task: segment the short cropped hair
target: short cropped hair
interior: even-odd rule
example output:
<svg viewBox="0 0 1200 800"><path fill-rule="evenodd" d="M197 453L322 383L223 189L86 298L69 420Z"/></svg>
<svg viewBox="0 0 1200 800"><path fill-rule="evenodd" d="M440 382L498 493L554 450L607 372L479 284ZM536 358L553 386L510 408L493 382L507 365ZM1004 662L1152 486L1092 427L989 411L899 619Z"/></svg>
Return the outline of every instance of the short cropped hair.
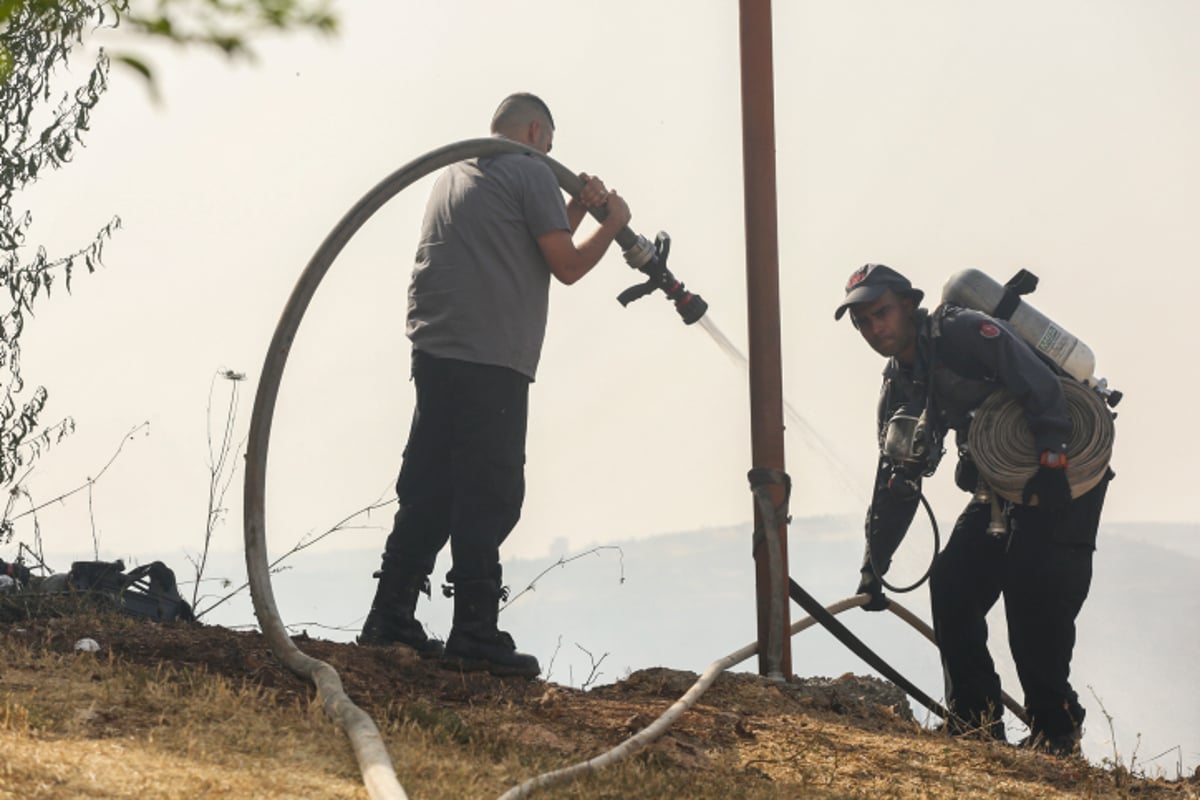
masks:
<svg viewBox="0 0 1200 800"><path fill-rule="evenodd" d="M524 124L531 121L533 117L544 115L549 123L551 130L555 128L553 117L546 103L536 95L522 92L510 95L503 100L494 113L491 125L491 132L497 133L509 128L515 124Z"/></svg>

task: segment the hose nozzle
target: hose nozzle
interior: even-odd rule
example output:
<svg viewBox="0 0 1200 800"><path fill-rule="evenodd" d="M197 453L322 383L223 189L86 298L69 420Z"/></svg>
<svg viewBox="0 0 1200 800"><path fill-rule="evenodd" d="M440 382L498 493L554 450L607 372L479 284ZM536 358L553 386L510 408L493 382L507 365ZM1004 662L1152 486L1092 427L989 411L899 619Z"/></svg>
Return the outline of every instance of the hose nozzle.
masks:
<svg viewBox="0 0 1200 800"><path fill-rule="evenodd" d="M708 308L707 303L697 294L690 292L669 270L666 265L670 247L670 236L664 232L659 232L653 245L641 235L633 245L625 249L623 254L628 264L648 276L645 282L630 287L619 294L617 299L624 306L659 289L671 300L684 323L690 325L703 317Z"/></svg>

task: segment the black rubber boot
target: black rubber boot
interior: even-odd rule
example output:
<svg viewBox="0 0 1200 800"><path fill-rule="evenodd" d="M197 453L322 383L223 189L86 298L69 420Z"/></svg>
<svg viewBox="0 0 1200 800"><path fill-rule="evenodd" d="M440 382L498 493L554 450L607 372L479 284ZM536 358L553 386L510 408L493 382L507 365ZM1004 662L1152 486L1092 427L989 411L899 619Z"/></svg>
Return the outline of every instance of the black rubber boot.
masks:
<svg viewBox="0 0 1200 800"><path fill-rule="evenodd" d="M1086 711L1078 702L1077 696L1072 691L1059 706L1051 704L1038 708L1032 707L1028 708L1031 728L1030 735L1020 742L1020 746L1059 756L1081 755L1082 724L1086 716Z"/></svg>
<svg viewBox="0 0 1200 800"><path fill-rule="evenodd" d="M536 677L540 672L540 666L535 656L518 652L511 636L497 627L498 611L501 589L498 581L490 580L459 581L454 587L454 617L451 632L445 646L445 665L468 671L486 671L498 676Z"/></svg>
<svg viewBox="0 0 1200 800"><path fill-rule="evenodd" d="M1018 746L1060 757L1076 756L1081 754L1081 731L1077 729L1067 733L1056 735L1047 735L1041 732L1032 734L1019 742Z"/></svg>
<svg viewBox="0 0 1200 800"><path fill-rule="evenodd" d="M960 712L951 720L946 723L947 731L952 735L958 737L1000 742L1007 743L1006 727L1000 716L1001 711L991 710L980 713L970 713L960 716Z"/></svg>
<svg viewBox="0 0 1200 800"><path fill-rule="evenodd" d="M431 594L427 577L413 574L403 575L379 571L374 575L379 581L374 599L361 633L357 640L360 645L386 646L396 644L412 648L423 658L436 658L442 656L444 648L443 642L428 637L422 624L416 620L414 615L420 593Z"/></svg>

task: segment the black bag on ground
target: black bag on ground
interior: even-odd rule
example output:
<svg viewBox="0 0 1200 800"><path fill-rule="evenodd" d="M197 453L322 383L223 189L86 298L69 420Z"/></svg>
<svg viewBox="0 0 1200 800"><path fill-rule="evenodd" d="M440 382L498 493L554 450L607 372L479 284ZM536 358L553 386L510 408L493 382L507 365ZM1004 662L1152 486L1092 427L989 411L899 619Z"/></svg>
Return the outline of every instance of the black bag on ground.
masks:
<svg viewBox="0 0 1200 800"><path fill-rule="evenodd" d="M126 573L123 561L82 561L73 563L67 579L70 589L77 592L86 592L111 599L116 608L129 615L159 621L195 621L191 607L179 594L173 571L160 561L138 566Z"/></svg>

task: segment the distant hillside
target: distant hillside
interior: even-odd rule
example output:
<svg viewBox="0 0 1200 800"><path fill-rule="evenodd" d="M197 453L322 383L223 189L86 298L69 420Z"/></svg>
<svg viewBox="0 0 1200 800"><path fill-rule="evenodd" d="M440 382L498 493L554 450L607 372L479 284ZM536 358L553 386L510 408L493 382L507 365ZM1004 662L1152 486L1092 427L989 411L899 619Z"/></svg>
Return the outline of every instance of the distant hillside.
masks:
<svg viewBox="0 0 1200 800"><path fill-rule="evenodd" d="M1143 542L1167 550L1178 552L1196 559L1200 559L1200 523L1104 523L1103 534L1107 537L1111 536L1135 542Z"/></svg>

